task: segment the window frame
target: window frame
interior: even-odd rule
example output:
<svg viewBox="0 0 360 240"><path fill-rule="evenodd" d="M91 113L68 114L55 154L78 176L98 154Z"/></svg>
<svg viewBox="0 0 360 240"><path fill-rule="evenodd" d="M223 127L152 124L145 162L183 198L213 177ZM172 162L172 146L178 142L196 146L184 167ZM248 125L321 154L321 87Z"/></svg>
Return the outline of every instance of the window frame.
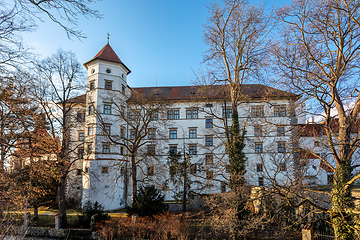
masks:
<svg viewBox="0 0 360 240"><path fill-rule="evenodd" d="M169 139L177 139L177 129L169 129Z"/></svg>
<svg viewBox="0 0 360 240"><path fill-rule="evenodd" d="M189 155L197 155L197 145L196 144L193 144L189 145Z"/></svg>
<svg viewBox="0 0 360 240"><path fill-rule="evenodd" d="M78 131L78 141L83 141L81 142L85 141L85 132L83 131Z"/></svg>
<svg viewBox="0 0 360 240"><path fill-rule="evenodd" d="M260 105L256 105L258 106L252 106L251 109L251 116L254 118L260 118L264 117L264 106Z"/></svg>
<svg viewBox="0 0 360 240"><path fill-rule="evenodd" d="M256 142L255 145L255 153L258 154L263 153L263 144L260 142Z"/></svg>
<svg viewBox="0 0 360 240"><path fill-rule="evenodd" d="M257 137L261 137L263 135L262 132L262 126L260 125L254 125L254 136Z"/></svg>
<svg viewBox="0 0 360 240"><path fill-rule="evenodd" d="M213 119L211 118L206 118L205 121L205 128L213 128Z"/></svg>
<svg viewBox="0 0 360 240"><path fill-rule="evenodd" d="M197 129L195 128L189 128L189 139L196 139L197 137Z"/></svg>
<svg viewBox="0 0 360 240"><path fill-rule="evenodd" d="M213 146L213 136L206 136L205 139L205 146Z"/></svg>
<svg viewBox="0 0 360 240"><path fill-rule="evenodd" d="M78 158L80 159L84 159L85 155L85 153L84 148L78 148Z"/></svg>
<svg viewBox="0 0 360 240"><path fill-rule="evenodd" d="M104 109L103 113L109 115L111 115L112 109L112 105L110 104L104 104Z"/></svg>
<svg viewBox="0 0 360 240"><path fill-rule="evenodd" d="M285 136L285 126L277 126L277 136Z"/></svg>
<svg viewBox="0 0 360 240"><path fill-rule="evenodd" d="M113 81L105 80L104 87L105 90L112 90Z"/></svg>
<svg viewBox="0 0 360 240"><path fill-rule="evenodd" d="M277 152L280 153L286 153L286 143L283 141L278 141L277 144Z"/></svg>
<svg viewBox="0 0 360 240"><path fill-rule="evenodd" d="M102 146L102 153L105 154L110 154L110 144L108 143L103 143Z"/></svg>
<svg viewBox="0 0 360 240"><path fill-rule="evenodd" d="M275 105L274 108L274 117L286 117L287 115L287 110L286 105Z"/></svg>
<svg viewBox="0 0 360 240"><path fill-rule="evenodd" d="M77 122L85 122L85 112L78 112L77 115Z"/></svg>
<svg viewBox="0 0 360 240"><path fill-rule="evenodd" d="M205 165L213 165L213 159L214 155L212 154L205 154Z"/></svg>

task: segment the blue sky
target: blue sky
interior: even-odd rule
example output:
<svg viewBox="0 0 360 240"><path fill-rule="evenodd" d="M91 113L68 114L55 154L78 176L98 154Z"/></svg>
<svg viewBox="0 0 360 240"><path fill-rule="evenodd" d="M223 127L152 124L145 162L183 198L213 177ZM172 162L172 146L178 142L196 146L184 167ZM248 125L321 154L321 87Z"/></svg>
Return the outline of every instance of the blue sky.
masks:
<svg viewBox="0 0 360 240"><path fill-rule="evenodd" d="M128 80L129 86L136 87L188 85L193 84L194 73L200 66L203 59L203 53L207 48L203 40L203 25L206 21L208 14L206 6L210 4L213 0L184 0L180 1L170 0L104 0L93 5L92 8L97 9L103 14L103 19L91 19L81 18L78 26L88 37L80 41L76 39L69 40L61 28L47 19L43 22L39 22L36 30L23 35L24 42L33 52L45 57L50 55L60 48L73 51L81 64L89 60L107 43L107 33L110 32L110 44L120 58L131 70ZM276 1L280 5L280 0Z"/></svg>

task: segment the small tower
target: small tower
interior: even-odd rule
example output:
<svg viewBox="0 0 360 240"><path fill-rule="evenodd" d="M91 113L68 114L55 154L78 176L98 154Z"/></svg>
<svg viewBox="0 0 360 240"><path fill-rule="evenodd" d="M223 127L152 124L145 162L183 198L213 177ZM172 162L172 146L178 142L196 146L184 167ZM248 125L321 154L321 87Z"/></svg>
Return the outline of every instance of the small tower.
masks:
<svg viewBox="0 0 360 240"><path fill-rule="evenodd" d="M102 203L106 209L114 209L122 207L125 203L126 193L126 181L125 176L120 175L121 172L119 168L126 159L121 153L120 146L113 144L104 132L107 131L112 136L120 136L120 129L123 124L117 115L119 102L126 100L130 93L127 83L127 75L131 72L127 66L122 62L111 47L108 42L94 58L84 64L87 70L86 118L86 135L85 139L86 143L85 149L87 157L83 165L83 189L82 206L88 201L98 201ZM123 181L118 179L124 178Z"/></svg>

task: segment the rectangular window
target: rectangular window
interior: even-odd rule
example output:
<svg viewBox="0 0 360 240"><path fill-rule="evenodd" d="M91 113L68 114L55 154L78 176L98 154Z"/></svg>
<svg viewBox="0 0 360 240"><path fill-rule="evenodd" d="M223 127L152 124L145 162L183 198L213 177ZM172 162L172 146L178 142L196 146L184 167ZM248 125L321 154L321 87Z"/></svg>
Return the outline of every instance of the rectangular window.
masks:
<svg viewBox="0 0 360 240"><path fill-rule="evenodd" d="M263 106L255 106L251 108L251 116L256 118L263 117L264 115L264 110Z"/></svg>
<svg viewBox="0 0 360 240"><path fill-rule="evenodd" d="M213 119L206 119L206 122L205 127L208 128L213 128Z"/></svg>
<svg viewBox="0 0 360 240"><path fill-rule="evenodd" d="M126 86L122 85L121 91L124 95L125 93L125 87Z"/></svg>
<svg viewBox="0 0 360 240"><path fill-rule="evenodd" d="M104 106L104 114L111 114L111 105L107 104L105 105Z"/></svg>
<svg viewBox="0 0 360 240"><path fill-rule="evenodd" d="M192 164L190 167L190 174L197 174L197 164Z"/></svg>
<svg viewBox="0 0 360 240"><path fill-rule="evenodd" d="M285 136L285 127L283 126L278 126L277 129L277 136Z"/></svg>
<svg viewBox="0 0 360 240"><path fill-rule="evenodd" d="M87 147L87 153L90 154L92 153L92 146L90 143Z"/></svg>
<svg viewBox="0 0 360 240"><path fill-rule="evenodd" d="M209 107L209 108L213 107L213 104L209 103L208 102L205 106L205 107Z"/></svg>
<svg viewBox="0 0 360 240"><path fill-rule="evenodd" d="M174 110L174 119L179 119L179 110Z"/></svg>
<svg viewBox="0 0 360 240"><path fill-rule="evenodd" d="M174 119L173 110L168 110L167 113L167 119L171 120Z"/></svg>
<svg viewBox="0 0 360 240"><path fill-rule="evenodd" d="M259 187L260 186L264 186L264 178L263 177L259 177L258 180Z"/></svg>
<svg viewBox="0 0 360 240"><path fill-rule="evenodd" d="M155 146L153 145L148 145L147 148L147 154L151 156L154 156L155 154Z"/></svg>
<svg viewBox="0 0 360 240"><path fill-rule="evenodd" d="M261 164L256 164L256 168L257 172L263 172L263 165Z"/></svg>
<svg viewBox="0 0 360 240"><path fill-rule="evenodd" d="M111 153L110 152L110 144L106 144L108 143L104 144L103 144L102 148L103 147L102 151L103 149L102 153L107 154Z"/></svg>
<svg viewBox="0 0 360 240"><path fill-rule="evenodd" d="M286 152L285 143L286 142L279 142L277 143L278 145L278 153L285 153Z"/></svg>
<svg viewBox="0 0 360 240"><path fill-rule="evenodd" d="M93 128L92 127L88 127L88 136L91 136L93 133Z"/></svg>
<svg viewBox="0 0 360 240"><path fill-rule="evenodd" d="M90 82L89 86L90 90L93 90L95 87L95 82L93 81L91 82Z"/></svg>
<svg viewBox="0 0 360 240"><path fill-rule="evenodd" d="M211 136L206 136L205 141L205 145L208 146L213 146L213 137Z"/></svg>
<svg viewBox="0 0 360 240"><path fill-rule="evenodd" d="M232 117L233 110L230 108L226 108L228 109L223 109L223 117L230 118Z"/></svg>
<svg viewBox="0 0 360 240"><path fill-rule="evenodd" d="M154 111L151 115L151 120L158 120L158 111Z"/></svg>
<svg viewBox="0 0 360 240"><path fill-rule="evenodd" d="M124 147L122 146L120 146L120 155L124 155Z"/></svg>
<svg viewBox="0 0 360 240"><path fill-rule="evenodd" d="M85 133L83 131L79 131L81 132L78 132L78 140L80 141L84 141L85 139Z"/></svg>
<svg viewBox="0 0 360 240"><path fill-rule="evenodd" d="M189 148L189 154L192 155L196 155L197 153L197 146L195 145L190 145Z"/></svg>
<svg viewBox="0 0 360 240"><path fill-rule="evenodd" d="M186 110L186 118L189 119L198 119L198 111L197 109L193 109L191 110Z"/></svg>
<svg viewBox="0 0 360 240"><path fill-rule="evenodd" d="M131 130L130 133L130 139L133 140L135 139L136 135L136 131L135 130Z"/></svg>
<svg viewBox="0 0 360 240"><path fill-rule="evenodd" d="M280 163L279 168L280 171L286 171L286 163L284 162L285 163Z"/></svg>
<svg viewBox="0 0 360 240"><path fill-rule="evenodd" d="M89 106L89 112L88 110L89 115L92 115L94 112L94 106L92 105Z"/></svg>
<svg viewBox="0 0 360 240"><path fill-rule="evenodd" d="M105 81L105 89L108 90L112 90L112 81Z"/></svg>
<svg viewBox="0 0 360 240"><path fill-rule="evenodd" d="M211 170L206 170L206 178L209 179L213 179L213 171Z"/></svg>
<svg viewBox="0 0 360 240"><path fill-rule="evenodd" d="M277 105L279 106L275 106L274 109L274 116L277 117L285 117L286 115L286 106L284 105Z"/></svg>
<svg viewBox="0 0 360 240"><path fill-rule="evenodd" d="M262 153L262 143L255 143L255 153Z"/></svg>
<svg viewBox="0 0 360 240"><path fill-rule="evenodd" d="M177 137L177 130L175 129L171 129L169 132L169 138L172 139L176 139Z"/></svg>
<svg viewBox="0 0 360 240"><path fill-rule="evenodd" d="M102 167L102 173L105 174L103 173L108 173L109 172L109 168L107 167Z"/></svg>
<svg viewBox="0 0 360 240"><path fill-rule="evenodd" d="M121 138L125 138L125 128L124 127L120 127L120 136Z"/></svg>
<svg viewBox="0 0 360 240"><path fill-rule="evenodd" d="M77 169L77 175L82 175L82 170L81 169Z"/></svg>
<svg viewBox="0 0 360 240"><path fill-rule="evenodd" d="M177 154L177 146L175 145L170 145L169 148L169 153L172 154Z"/></svg>
<svg viewBox="0 0 360 240"><path fill-rule="evenodd" d="M78 151L78 157L79 159L83 159L84 157L84 149L83 148L79 148Z"/></svg>
<svg viewBox="0 0 360 240"><path fill-rule="evenodd" d="M255 125L254 128L254 136L258 137L261 136L262 136L262 129L261 125Z"/></svg>
<svg viewBox="0 0 360 240"><path fill-rule="evenodd" d="M149 129L148 132L148 139L155 139L155 129Z"/></svg>
<svg viewBox="0 0 360 240"><path fill-rule="evenodd" d="M109 125L104 125L104 132L106 135L106 132L109 136L111 133L111 126Z"/></svg>
<svg viewBox="0 0 360 240"><path fill-rule="evenodd" d="M208 165L212 165L213 163L213 155L211 154L206 154L205 157L205 164Z"/></svg>
<svg viewBox="0 0 360 240"><path fill-rule="evenodd" d="M197 138L197 129L189 129L189 137L190 139L194 139Z"/></svg>
<svg viewBox="0 0 360 240"><path fill-rule="evenodd" d="M85 122L85 113L83 112L78 112L77 115L77 122Z"/></svg>
<svg viewBox="0 0 360 240"><path fill-rule="evenodd" d="M176 119L174 120L179 119L179 110L168 110L167 113L167 119L171 120Z"/></svg>
<svg viewBox="0 0 360 240"><path fill-rule="evenodd" d="M150 176L154 176L154 166L148 166L147 171L147 175Z"/></svg>

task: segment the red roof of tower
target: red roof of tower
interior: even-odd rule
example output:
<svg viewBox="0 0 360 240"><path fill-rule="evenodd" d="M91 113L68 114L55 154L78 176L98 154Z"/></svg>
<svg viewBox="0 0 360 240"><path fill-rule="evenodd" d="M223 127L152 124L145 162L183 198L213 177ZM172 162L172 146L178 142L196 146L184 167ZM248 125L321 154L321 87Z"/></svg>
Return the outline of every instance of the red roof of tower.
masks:
<svg viewBox="0 0 360 240"><path fill-rule="evenodd" d="M87 64L94 60L98 59L122 64L128 71L128 75L131 72L129 68L127 68L125 64L121 61L115 52L109 44L108 42L97 54L94 58L84 64L84 65L87 69Z"/></svg>

